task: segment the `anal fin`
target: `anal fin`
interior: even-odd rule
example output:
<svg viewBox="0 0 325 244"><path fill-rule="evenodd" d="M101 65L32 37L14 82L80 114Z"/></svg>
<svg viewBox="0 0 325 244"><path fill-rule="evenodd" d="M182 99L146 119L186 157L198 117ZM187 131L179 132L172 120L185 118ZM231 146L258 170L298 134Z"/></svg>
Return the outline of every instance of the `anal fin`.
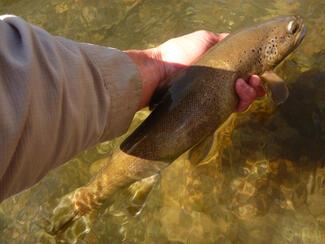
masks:
<svg viewBox="0 0 325 244"><path fill-rule="evenodd" d="M130 205L126 208L131 215L135 216L141 213L142 210L148 197L154 186L159 179L159 174L157 174L143 179L134 183L128 187L129 201Z"/></svg>

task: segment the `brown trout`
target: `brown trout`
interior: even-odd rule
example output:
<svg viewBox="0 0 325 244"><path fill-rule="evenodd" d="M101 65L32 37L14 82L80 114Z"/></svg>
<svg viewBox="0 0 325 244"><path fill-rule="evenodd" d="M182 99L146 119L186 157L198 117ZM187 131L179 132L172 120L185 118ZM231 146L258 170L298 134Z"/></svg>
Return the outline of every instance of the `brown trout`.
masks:
<svg viewBox="0 0 325 244"><path fill-rule="evenodd" d="M156 174L162 169L166 167L178 157L192 147L196 145L215 132L235 110L238 102L238 98L235 92L235 81L240 77L246 79L253 74L261 75L266 74L270 78L266 82L271 91L274 102L278 104L284 101L288 95L288 90L283 80L270 71L300 44L306 33L306 29L301 18L296 16L276 18L254 26L240 30L228 36L214 47L196 64L185 69L170 81L171 86L156 107L145 121L121 144L120 149L115 152L109 163L93 178L89 184L76 190L63 198L55 210L49 231L56 234L63 227L101 205L104 201L112 196L117 190L134 182Z"/></svg>

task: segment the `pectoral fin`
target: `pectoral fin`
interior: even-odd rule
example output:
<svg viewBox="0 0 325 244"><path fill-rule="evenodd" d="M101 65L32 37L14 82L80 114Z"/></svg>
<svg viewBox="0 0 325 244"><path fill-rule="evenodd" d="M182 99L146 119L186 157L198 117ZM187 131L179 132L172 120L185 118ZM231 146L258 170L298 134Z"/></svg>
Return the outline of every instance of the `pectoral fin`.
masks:
<svg viewBox="0 0 325 244"><path fill-rule="evenodd" d="M163 99L167 92L169 88L169 86L163 86L165 87L158 88L154 93L149 103L149 108L150 110L154 110Z"/></svg>
<svg viewBox="0 0 325 244"><path fill-rule="evenodd" d="M287 86L284 80L272 71L266 71L261 77L265 82L268 88L271 92L273 102L277 105L281 104L284 102L285 102L289 95L289 91Z"/></svg>

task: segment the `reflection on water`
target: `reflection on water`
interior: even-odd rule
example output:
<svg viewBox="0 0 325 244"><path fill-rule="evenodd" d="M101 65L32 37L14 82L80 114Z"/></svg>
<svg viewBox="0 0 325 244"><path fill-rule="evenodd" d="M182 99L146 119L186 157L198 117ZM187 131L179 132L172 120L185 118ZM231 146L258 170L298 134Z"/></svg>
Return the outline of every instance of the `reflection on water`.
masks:
<svg viewBox="0 0 325 244"><path fill-rule="evenodd" d="M6 243L14 240L40 240L44 242L56 239L74 240L78 235L88 243L157 243L324 243L325 238L325 52L323 48L325 44L325 5L322 0L294 1L279 0L271 1L237 1L205 0L201 1L187 0L150 1L146 0L91 0L19 1L3 0L0 4L2 13L9 12L22 16L29 21L43 27L54 34L61 35L77 40L122 48L141 48L153 46L171 37L199 29L207 29L219 32L225 32L273 16L288 14L299 14L305 19L309 33L297 51L278 68L277 72L289 82L290 96L287 102L275 109L268 99L256 102L247 113L232 116L228 123L215 134L213 139L183 155L161 174L160 182L154 186L141 213L134 217L129 207L133 204L126 200L124 190L117 194L111 204L81 221L55 238L44 231L47 217L63 195L84 184L98 171L114 147L118 146L123 138L102 144L83 153L60 168L52 172L33 188L0 204L0 243ZM137 114L132 127L136 126L148 113L144 111Z"/></svg>

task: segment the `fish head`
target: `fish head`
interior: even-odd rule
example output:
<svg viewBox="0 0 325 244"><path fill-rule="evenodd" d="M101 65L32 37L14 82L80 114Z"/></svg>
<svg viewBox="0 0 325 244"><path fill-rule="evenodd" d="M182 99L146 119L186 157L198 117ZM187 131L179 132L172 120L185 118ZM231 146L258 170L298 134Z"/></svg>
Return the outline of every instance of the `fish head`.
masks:
<svg viewBox="0 0 325 244"><path fill-rule="evenodd" d="M245 27L227 36L224 40L220 42L213 48L200 60L199 64L216 68L222 70L236 72L240 77L245 78L252 74L260 75L267 71L272 70L297 47L299 46L306 33L306 28L301 17L297 16L285 16L271 19L250 27Z"/></svg>
<svg viewBox="0 0 325 244"><path fill-rule="evenodd" d="M254 33L265 33L259 36L259 39L263 44L259 46L258 52L258 61L262 66L262 70L264 71L273 69L276 66L296 48L301 42L305 36L306 32L306 28L302 18L298 16L287 16L285 17L279 17L261 24L255 28L260 29Z"/></svg>

